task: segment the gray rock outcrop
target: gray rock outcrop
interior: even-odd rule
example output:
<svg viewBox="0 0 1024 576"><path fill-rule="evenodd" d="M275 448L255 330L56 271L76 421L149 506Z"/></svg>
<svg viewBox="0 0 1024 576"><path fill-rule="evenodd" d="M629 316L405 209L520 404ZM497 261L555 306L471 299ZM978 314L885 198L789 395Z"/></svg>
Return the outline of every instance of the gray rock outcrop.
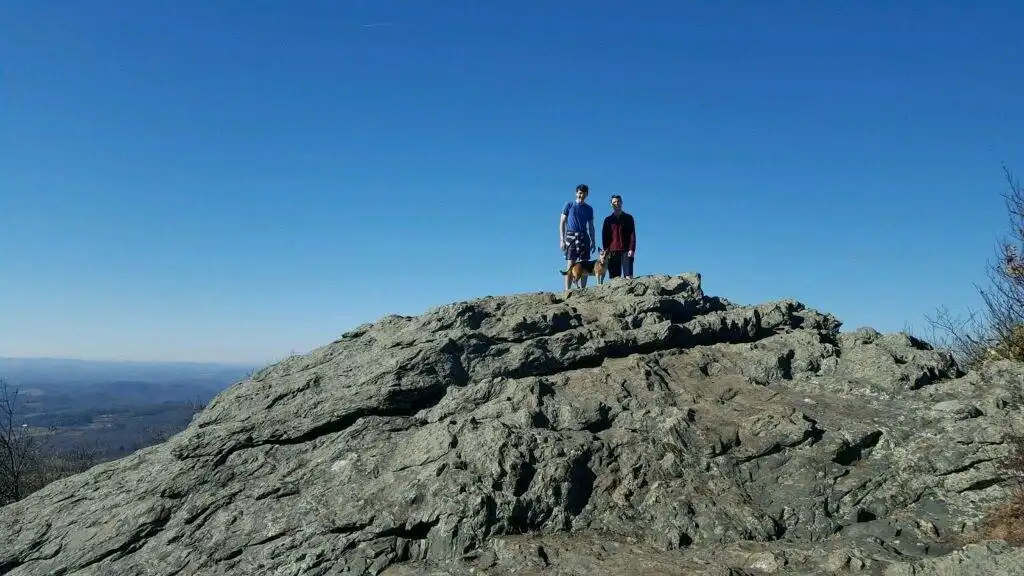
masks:
<svg viewBox="0 0 1024 576"><path fill-rule="evenodd" d="M971 533L989 507L1008 500L1013 486L999 463L1010 453L1009 435L1022 432L1022 367L1009 362L993 363L982 372L963 374L948 355L908 336L862 329L842 334L839 321L792 300L742 306L703 293L698 274L610 282L572 295L541 293L486 298L442 306L415 317L388 316L352 331L327 346L273 365L222 393L181 433L166 442L53 484L0 511L0 573L15 575L95 575L562 574L880 574L903 575L1024 573L1024 553L999 541L971 543Z"/></svg>

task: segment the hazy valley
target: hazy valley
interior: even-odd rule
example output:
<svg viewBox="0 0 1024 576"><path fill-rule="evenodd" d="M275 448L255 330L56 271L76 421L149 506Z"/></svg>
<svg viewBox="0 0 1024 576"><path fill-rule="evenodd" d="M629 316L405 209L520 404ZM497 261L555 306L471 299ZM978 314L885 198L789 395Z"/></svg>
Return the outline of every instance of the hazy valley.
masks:
<svg viewBox="0 0 1024 576"><path fill-rule="evenodd" d="M85 448L101 460L118 458L139 448L160 441L185 428L195 412L220 392L252 371L257 366L238 364L92 361L43 358L0 358L0 378L6 381L8 392L17 392L12 424L27 429L54 450Z"/></svg>

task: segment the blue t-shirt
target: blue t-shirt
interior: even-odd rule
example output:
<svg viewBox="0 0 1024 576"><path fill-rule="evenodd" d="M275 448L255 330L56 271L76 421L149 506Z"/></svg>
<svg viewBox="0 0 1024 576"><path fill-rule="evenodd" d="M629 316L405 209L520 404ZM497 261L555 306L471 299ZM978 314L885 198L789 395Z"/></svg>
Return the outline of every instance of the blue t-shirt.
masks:
<svg viewBox="0 0 1024 576"><path fill-rule="evenodd" d="M593 222L594 217L593 208L588 204L571 201L567 203L563 209L562 214L567 216L566 232L574 232L589 236L588 223Z"/></svg>

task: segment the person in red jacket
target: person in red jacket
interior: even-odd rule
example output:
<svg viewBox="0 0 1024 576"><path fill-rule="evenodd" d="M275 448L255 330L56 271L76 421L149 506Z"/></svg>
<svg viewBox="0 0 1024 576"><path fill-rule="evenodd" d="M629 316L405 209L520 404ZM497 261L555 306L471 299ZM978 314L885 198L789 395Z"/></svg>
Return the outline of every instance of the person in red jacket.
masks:
<svg viewBox="0 0 1024 576"><path fill-rule="evenodd" d="M633 264L636 245L636 237L634 217L622 210L622 201L621 196L616 194L611 197L611 205L613 212L604 219L602 230L602 241L603 249L609 254L608 263L609 278L615 278L621 276L628 278L633 278Z"/></svg>

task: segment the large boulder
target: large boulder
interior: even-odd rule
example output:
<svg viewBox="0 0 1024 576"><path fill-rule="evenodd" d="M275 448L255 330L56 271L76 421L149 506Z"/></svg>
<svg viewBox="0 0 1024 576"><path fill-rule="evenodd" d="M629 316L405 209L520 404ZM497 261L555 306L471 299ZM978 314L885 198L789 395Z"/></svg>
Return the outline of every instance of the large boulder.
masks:
<svg viewBox="0 0 1024 576"><path fill-rule="evenodd" d="M312 352L274 364L220 394L186 430L164 443L57 482L0 511L0 572L13 575L414 574L827 574L847 572L930 575L958 566L976 575L1024 570L1024 554L998 541L970 543L987 508L1008 500L1013 486L1000 463L1011 451L1010 436L1021 429L1021 366L1007 361L964 375L948 355L904 334L881 334L867 327L843 334L838 320L790 300L747 306L704 295L697 273L611 282L569 295L538 293L486 298L442 306L415 317L386 316Z"/></svg>

